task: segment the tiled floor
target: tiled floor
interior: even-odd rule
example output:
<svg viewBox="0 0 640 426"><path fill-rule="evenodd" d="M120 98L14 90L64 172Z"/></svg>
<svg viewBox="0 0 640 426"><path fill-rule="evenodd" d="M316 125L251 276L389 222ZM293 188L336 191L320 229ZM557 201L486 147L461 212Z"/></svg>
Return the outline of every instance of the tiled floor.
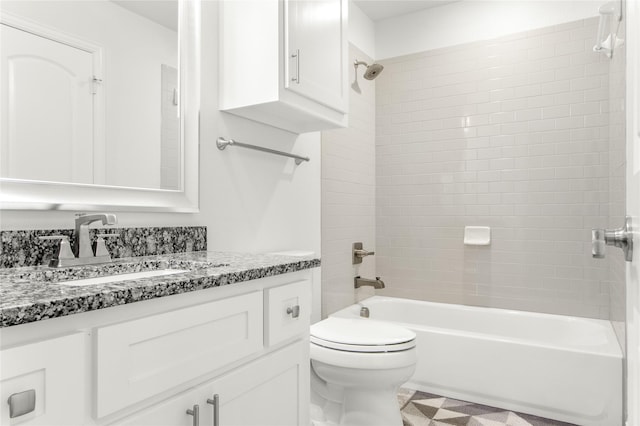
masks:
<svg viewBox="0 0 640 426"><path fill-rule="evenodd" d="M428 393L401 388L398 397L401 409L404 426L449 426L453 425L460 426L572 426L566 423L502 409L443 397Z"/></svg>

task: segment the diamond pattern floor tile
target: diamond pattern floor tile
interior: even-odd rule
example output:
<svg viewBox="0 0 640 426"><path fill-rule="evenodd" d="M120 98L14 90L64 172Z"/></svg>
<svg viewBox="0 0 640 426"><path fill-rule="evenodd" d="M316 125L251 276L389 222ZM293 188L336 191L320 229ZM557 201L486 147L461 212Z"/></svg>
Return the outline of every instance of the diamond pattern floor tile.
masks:
<svg viewBox="0 0 640 426"><path fill-rule="evenodd" d="M404 426L576 426L566 423L526 414L518 413L503 409L454 399L409 389L401 389L398 395L398 399L401 409Z"/></svg>

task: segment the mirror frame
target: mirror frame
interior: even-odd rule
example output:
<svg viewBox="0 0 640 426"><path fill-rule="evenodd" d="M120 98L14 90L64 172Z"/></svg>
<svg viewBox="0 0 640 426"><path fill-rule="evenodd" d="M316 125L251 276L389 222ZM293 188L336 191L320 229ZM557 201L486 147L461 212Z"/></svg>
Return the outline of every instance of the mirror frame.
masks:
<svg viewBox="0 0 640 426"><path fill-rule="evenodd" d="M180 126L183 164L182 171L182 190L170 190L52 182L4 178L0 178L0 210L69 210L96 211L101 210L194 213L199 211L199 122L200 96L200 50L201 25L200 0L179 0L179 21L178 42L179 48ZM1 16L0 22L9 24Z"/></svg>

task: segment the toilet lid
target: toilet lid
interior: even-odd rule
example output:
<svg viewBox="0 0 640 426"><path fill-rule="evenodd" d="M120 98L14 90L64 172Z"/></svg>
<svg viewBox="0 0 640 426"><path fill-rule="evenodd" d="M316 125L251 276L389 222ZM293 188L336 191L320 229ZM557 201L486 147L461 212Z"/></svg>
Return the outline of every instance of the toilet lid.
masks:
<svg viewBox="0 0 640 426"><path fill-rule="evenodd" d="M312 343L333 349L356 352L390 352L406 350L415 347L415 333L408 329L385 322L362 318L338 318L330 317L311 326L310 333L310 339Z"/></svg>

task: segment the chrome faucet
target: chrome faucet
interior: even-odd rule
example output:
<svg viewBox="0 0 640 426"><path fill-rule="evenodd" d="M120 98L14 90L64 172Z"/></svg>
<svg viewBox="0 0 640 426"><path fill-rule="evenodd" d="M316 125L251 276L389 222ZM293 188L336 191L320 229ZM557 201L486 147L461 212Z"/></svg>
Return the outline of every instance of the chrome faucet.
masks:
<svg viewBox="0 0 640 426"><path fill-rule="evenodd" d="M103 225L115 225L117 221L115 214L106 213L86 214L81 213L76 215L75 224L75 236L74 253L76 258L80 259L89 258L93 258L94 254L89 233L89 225L94 222L101 221Z"/></svg>
<svg viewBox="0 0 640 426"><path fill-rule="evenodd" d="M356 276L354 279L354 287L357 288L364 286L371 286L375 288L376 289L380 289L385 288L385 285L383 281L378 277L377 276L375 280L362 278L360 276Z"/></svg>
<svg viewBox="0 0 640 426"><path fill-rule="evenodd" d="M101 221L103 225L113 225L117 223L116 215L108 213L99 213L95 214L80 214L76 215L75 226L75 240L73 249L72 249L67 235L56 235L44 236L38 237L42 240L55 240L59 241L55 254L48 262L50 267L59 267L76 266L110 262L111 257L107 250L104 238L109 237L118 237L120 234L99 234L98 239L95 244L95 255L93 250L89 231L89 226L91 223Z"/></svg>

